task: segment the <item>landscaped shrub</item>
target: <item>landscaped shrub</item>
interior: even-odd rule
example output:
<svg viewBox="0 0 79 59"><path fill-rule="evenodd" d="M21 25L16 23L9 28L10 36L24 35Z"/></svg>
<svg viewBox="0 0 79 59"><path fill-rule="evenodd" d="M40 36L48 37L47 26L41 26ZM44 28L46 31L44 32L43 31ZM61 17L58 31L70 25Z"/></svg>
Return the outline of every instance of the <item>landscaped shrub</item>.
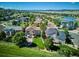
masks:
<svg viewBox="0 0 79 59"><path fill-rule="evenodd" d="M76 29L79 25L79 21L76 21L75 23L75 27Z"/></svg>
<svg viewBox="0 0 79 59"><path fill-rule="evenodd" d="M76 54L79 58L79 48L76 53Z"/></svg>
<svg viewBox="0 0 79 59"><path fill-rule="evenodd" d="M21 39L24 35L24 33L22 32L16 32L16 33L12 38L12 42L16 43L20 41L21 41Z"/></svg>
<svg viewBox="0 0 79 59"><path fill-rule="evenodd" d="M16 46L17 44L20 48L23 47L27 46L27 40L26 42L25 37L21 37L19 42L16 43Z"/></svg>
<svg viewBox="0 0 79 59"><path fill-rule="evenodd" d="M6 36L5 32L1 31L3 32L0 32L0 40L4 40L6 37Z"/></svg>
<svg viewBox="0 0 79 59"><path fill-rule="evenodd" d="M34 38L33 43L35 43L40 49L44 49L45 47L44 42L43 44L42 38L38 37L36 38Z"/></svg>
<svg viewBox="0 0 79 59"><path fill-rule="evenodd" d="M10 42L12 42L11 38L13 37L11 35L9 38L8 36L5 40L5 41Z"/></svg>
<svg viewBox="0 0 79 59"><path fill-rule="evenodd" d="M61 48L57 47L59 46L55 46L53 41L54 39L50 37L49 36L46 40L45 38L45 43L44 41L45 47L47 50L56 51Z"/></svg>
<svg viewBox="0 0 79 59"><path fill-rule="evenodd" d="M47 50L51 50L50 47L52 47L53 43L52 44L52 39L45 39L45 43L44 41L45 47Z"/></svg>
<svg viewBox="0 0 79 59"><path fill-rule="evenodd" d="M68 31L68 29L64 29L64 32L66 36L65 43L69 44L73 44L73 42L71 40L72 38Z"/></svg>
<svg viewBox="0 0 79 59"><path fill-rule="evenodd" d="M12 38L12 42L13 42L20 46L20 47L24 45L26 41L26 39L24 37L24 33L22 32L17 32Z"/></svg>
<svg viewBox="0 0 79 59"><path fill-rule="evenodd" d="M78 56L78 50L75 49L65 45L61 45L60 48L59 52L58 50L59 53L68 57L71 56Z"/></svg>

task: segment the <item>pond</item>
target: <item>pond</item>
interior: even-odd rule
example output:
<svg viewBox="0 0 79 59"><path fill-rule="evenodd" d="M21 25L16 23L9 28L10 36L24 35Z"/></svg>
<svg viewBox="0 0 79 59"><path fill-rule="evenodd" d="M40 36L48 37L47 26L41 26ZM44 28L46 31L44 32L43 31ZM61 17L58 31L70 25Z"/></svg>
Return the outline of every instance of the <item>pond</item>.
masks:
<svg viewBox="0 0 79 59"><path fill-rule="evenodd" d="M67 28L71 30L74 29L75 29L75 25L76 19L73 17L63 17L61 21L61 24L62 26Z"/></svg>
<svg viewBox="0 0 79 59"><path fill-rule="evenodd" d="M62 21L71 22L69 21L74 21L77 20L73 17L70 17L64 16L63 18L64 20Z"/></svg>

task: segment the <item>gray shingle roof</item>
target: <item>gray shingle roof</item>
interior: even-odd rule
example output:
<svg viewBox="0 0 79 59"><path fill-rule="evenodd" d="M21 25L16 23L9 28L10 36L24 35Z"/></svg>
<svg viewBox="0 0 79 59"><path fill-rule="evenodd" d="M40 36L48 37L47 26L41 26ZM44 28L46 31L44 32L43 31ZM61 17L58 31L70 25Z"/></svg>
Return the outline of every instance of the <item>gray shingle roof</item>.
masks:
<svg viewBox="0 0 79 59"><path fill-rule="evenodd" d="M58 34L57 33L57 29L55 28L48 28L50 29L46 29L45 33L48 35Z"/></svg>
<svg viewBox="0 0 79 59"><path fill-rule="evenodd" d="M13 29L17 31L18 30L22 30L22 27L18 26L8 26L4 29Z"/></svg>

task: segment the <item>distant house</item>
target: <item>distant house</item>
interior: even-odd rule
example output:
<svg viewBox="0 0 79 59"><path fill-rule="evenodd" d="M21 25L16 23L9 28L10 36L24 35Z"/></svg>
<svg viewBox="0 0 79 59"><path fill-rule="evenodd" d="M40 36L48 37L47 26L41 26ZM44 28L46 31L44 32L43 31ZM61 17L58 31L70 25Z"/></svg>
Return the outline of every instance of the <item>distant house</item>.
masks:
<svg viewBox="0 0 79 59"><path fill-rule="evenodd" d="M72 17L63 17L62 21L61 22L61 27L67 28L70 29L74 29L75 27L75 23L76 19Z"/></svg>
<svg viewBox="0 0 79 59"><path fill-rule="evenodd" d="M7 26L6 28L15 30L16 32L21 31L22 31L22 27L18 26Z"/></svg>
<svg viewBox="0 0 79 59"><path fill-rule="evenodd" d="M13 25L19 25L21 21L22 22L29 22L30 21L29 17L21 17L17 19L12 22Z"/></svg>
<svg viewBox="0 0 79 59"><path fill-rule="evenodd" d="M56 28L58 27L53 23L49 21L48 22L47 27Z"/></svg>
<svg viewBox="0 0 79 59"><path fill-rule="evenodd" d="M5 35L8 37L16 33L17 32L22 31L22 28L19 26L7 26L6 29L5 27L3 31L7 34Z"/></svg>
<svg viewBox="0 0 79 59"><path fill-rule="evenodd" d="M23 22L28 22L30 20L29 17L22 17L18 19Z"/></svg>
<svg viewBox="0 0 79 59"><path fill-rule="evenodd" d="M34 24L38 26L39 26L39 25L42 21L41 17L36 17Z"/></svg>

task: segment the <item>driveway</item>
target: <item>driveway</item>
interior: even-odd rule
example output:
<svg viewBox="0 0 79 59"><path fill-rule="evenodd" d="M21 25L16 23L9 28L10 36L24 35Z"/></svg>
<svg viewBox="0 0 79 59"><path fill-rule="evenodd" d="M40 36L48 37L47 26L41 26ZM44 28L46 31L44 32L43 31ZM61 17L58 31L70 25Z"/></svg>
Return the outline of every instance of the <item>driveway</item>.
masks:
<svg viewBox="0 0 79 59"><path fill-rule="evenodd" d="M79 33L73 32L69 32L71 36L73 39L71 39L74 43L74 44L79 46Z"/></svg>

